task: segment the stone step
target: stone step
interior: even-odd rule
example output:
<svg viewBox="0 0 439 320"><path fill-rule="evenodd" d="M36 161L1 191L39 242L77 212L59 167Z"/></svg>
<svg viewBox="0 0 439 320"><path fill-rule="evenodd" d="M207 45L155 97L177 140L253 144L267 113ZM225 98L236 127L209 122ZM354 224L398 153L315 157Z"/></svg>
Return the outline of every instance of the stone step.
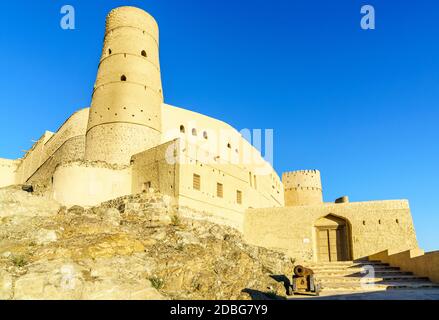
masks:
<svg viewBox="0 0 439 320"><path fill-rule="evenodd" d="M315 275L317 278L326 277L357 277L372 276L372 274L364 273L363 273L359 271L355 272L343 270L344 271L328 271L316 272ZM413 275L413 273L409 272L405 272L397 270L381 270L379 271L375 271L373 275L375 277L380 277L394 275L392 276L399 275Z"/></svg>
<svg viewBox="0 0 439 320"><path fill-rule="evenodd" d="M385 274L393 274L401 272L405 273L407 271L402 271L398 269L373 269L375 270L359 269L341 270L335 269L331 270L326 269L322 270L317 270L313 273L316 275L347 275L345 276L354 275L363 276L368 274L370 275L382 273Z"/></svg>
<svg viewBox="0 0 439 320"><path fill-rule="evenodd" d="M373 283L391 281L405 282L406 281L429 281L428 277L419 277L411 275L396 275L392 276L387 276L370 278L352 277L319 277L318 280L322 283L362 283L360 282L367 283Z"/></svg>
<svg viewBox="0 0 439 320"><path fill-rule="evenodd" d="M315 273L317 280L321 283L323 292L358 292L379 291L405 289L406 290L435 289L439 289L439 284L431 283L428 278L416 276L409 272L402 271L397 267L393 267L388 264L377 261L358 260L356 261L350 261L323 263L311 263L304 266L312 269ZM373 267L374 272L373 278L362 272L367 271L369 266Z"/></svg>
<svg viewBox="0 0 439 320"><path fill-rule="evenodd" d="M341 282L337 283L332 283L326 286L322 284L322 291L328 292L329 291L374 291L387 290L408 289L412 290L416 289L424 289L439 288L439 285L427 281L407 282L394 281L390 281L382 284L365 285Z"/></svg>
<svg viewBox="0 0 439 320"><path fill-rule="evenodd" d="M391 267L389 264L385 263L372 263L374 264L366 263L362 263L360 264L328 264L308 265L304 265L304 266L313 270L320 269L341 269L358 268L362 268L372 266L370 267L378 268Z"/></svg>
<svg viewBox="0 0 439 320"><path fill-rule="evenodd" d="M383 265L387 266L389 265L388 263L378 262L369 262L365 261L363 262L352 262L334 263L336 262L330 263L314 263L304 264L304 266L311 267L345 267L356 266L369 265L378 266Z"/></svg>
<svg viewBox="0 0 439 320"><path fill-rule="evenodd" d="M380 264L384 263L382 261L374 260L353 260L355 261L349 260L351 261L343 261L323 262L312 262L304 263L304 265L314 266L323 265L343 265L362 264Z"/></svg>
<svg viewBox="0 0 439 320"><path fill-rule="evenodd" d="M352 268L329 268L313 269L314 273L331 272L335 272L358 273L366 271L369 271L369 268L358 268L354 267ZM379 267L371 269L377 272L383 272L390 271L394 272L401 271L400 268L396 267Z"/></svg>

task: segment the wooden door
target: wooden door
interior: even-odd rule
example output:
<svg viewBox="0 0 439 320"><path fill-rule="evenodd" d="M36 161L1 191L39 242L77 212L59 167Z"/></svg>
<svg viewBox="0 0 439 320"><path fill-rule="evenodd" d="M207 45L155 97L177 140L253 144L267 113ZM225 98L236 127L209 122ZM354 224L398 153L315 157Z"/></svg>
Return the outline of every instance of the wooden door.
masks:
<svg viewBox="0 0 439 320"><path fill-rule="evenodd" d="M318 255L319 261L323 262L346 261L347 259L347 243L346 230L344 226L341 226L336 228L326 227L322 227L318 228Z"/></svg>
<svg viewBox="0 0 439 320"><path fill-rule="evenodd" d="M328 262L332 260L330 260L330 256L329 247L330 247L329 242L329 233L328 235L329 229L319 228L318 231L318 245L319 261L322 262Z"/></svg>

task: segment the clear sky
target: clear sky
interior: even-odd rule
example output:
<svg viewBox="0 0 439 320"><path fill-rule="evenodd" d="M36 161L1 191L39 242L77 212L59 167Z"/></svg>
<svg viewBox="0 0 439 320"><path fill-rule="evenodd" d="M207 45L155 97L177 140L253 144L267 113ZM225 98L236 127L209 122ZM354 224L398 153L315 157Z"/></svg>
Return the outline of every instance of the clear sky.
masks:
<svg viewBox="0 0 439 320"><path fill-rule="evenodd" d="M325 200L329 201L346 194L353 201L388 199L409 199L420 244L426 250L439 250L439 163L439 105L439 0L406 1L402 0L339 0L335 1L313 0L140 0L136 1L96 0L22 0L2 2L0 13L0 62L3 73L0 79L0 157L17 158L46 130L54 131L77 109L89 106L102 46L106 15L112 8L122 5L135 5L151 13L159 23L162 76L166 102L224 120L237 128L274 128L274 166L278 172L302 169L319 169L322 173ZM60 29L60 8L67 3L76 8L76 30L68 31ZM374 5L376 12L376 30L362 30L360 9L363 4Z"/></svg>

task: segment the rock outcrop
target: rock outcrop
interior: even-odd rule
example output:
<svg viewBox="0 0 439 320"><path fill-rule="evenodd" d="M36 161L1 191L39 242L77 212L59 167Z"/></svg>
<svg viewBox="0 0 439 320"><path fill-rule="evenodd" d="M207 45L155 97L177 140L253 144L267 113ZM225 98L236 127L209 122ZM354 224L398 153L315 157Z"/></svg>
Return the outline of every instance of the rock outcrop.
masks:
<svg viewBox="0 0 439 320"><path fill-rule="evenodd" d="M35 196L16 187L0 189L0 299L242 299L276 297L286 294L282 282L274 281L275 276L292 272L292 262L282 254L245 244L238 231L206 222L180 218L170 199L159 194L150 193L116 199L93 208L72 207L66 208L47 198Z"/></svg>

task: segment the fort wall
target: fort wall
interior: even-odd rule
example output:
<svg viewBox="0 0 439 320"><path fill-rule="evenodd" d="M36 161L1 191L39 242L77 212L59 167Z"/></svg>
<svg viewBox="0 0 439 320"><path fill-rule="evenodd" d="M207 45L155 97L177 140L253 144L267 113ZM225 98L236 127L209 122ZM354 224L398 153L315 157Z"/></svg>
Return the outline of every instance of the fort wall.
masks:
<svg viewBox="0 0 439 320"><path fill-rule="evenodd" d="M70 116L55 134L47 130L25 155L20 161L17 167L16 174L15 183L20 184L29 183L47 186L51 186L51 179L57 165L69 161L83 159L84 151L85 132L86 130L89 109L83 109Z"/></svg>
<svg viewBox="0 0 439 320"><path fill-rule="evenodd" d="M14 160L4 159L0 158L0 188L16 184L16 171L20 163L20 161L18 160Z"/></svg>
<svg viewBox="0 0 439 320"><path fill-rule="evenodd" d="M284 190L280 179L269 163L263 159L259 151L254 148L237 130L222 121L194 112L168 105L163 105L163 129L162 142L179 138L179 160L178 199L180 208L188 207L192 218L201 218L217 223L232 226L242 231L245 210L250 207L278 207L284 205ZM199 179L199 186L194 185L194 178Z"/></svg>
<svg viewBox="0 0 439 320"><path fill-rule="evenodd" d="M177 148L174 141L169 142L135 155L132 158L132 193L135 194L150 191L147 189L152 188L164 195L167 195L176 198L178 194L179 169L175 159Z"/></svg>
<svg viewBox="0 0 439 320"><path fill-rule="evenodd" d="M388 249L401 251L417 247L417 241L408 202L404 200L394 200L392 201L378 201L335 204L327 204L312 206L290 207L266 209L248 209L245 215L244 230L244 237L249 243L263 247L269 248L284 252L300 261L317 261L316 221L329 215L345 219L350 230L349 240L352 259L358 259L367 257L372 254Z"/></svg>
<svg viewBox="0 0 439 320"><path fill-rule="evenodd" d="M168 105L163 105L163 128L162 143L176 139L180 139L181 149L184 153L180 163L188 165L184 171L194 173L190 165L209 165L213 174L214 170L236 178L242 188L245 186L249 188L250 193L254 193L258 196L250 201L248 206L259 207L284 206L284 190L282 182L270 163L265 160L257 149L252 145L234 128L222 121L188 110ZM209 173L205 178L209 180ZM191 178L187 181L192 182Z"/></svg>
<svg viewBox="0 0 439 320"><path fill-rule="evenodd" d="M106 201L131 194L131 179L132 173L130 167L120 168L115 168L103 163L91 163L79 161L62 164L56 168L53 178L53 199L66 206L80 205L85 207L94 206Z"/></svg>

